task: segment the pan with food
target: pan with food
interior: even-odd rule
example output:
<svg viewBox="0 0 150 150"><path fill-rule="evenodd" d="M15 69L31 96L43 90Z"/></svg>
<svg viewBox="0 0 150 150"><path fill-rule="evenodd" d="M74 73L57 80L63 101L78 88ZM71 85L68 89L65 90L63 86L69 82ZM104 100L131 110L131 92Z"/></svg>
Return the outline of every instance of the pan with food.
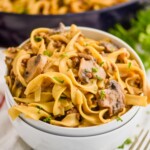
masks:
<svg viewBox="0 0 150 150"><path fill-rule="evenodd" d="M10 0L2 0L0 3L0 46L11 46L18 45L28 37L30 32L35 28L40 27L50 27L52 28L57 26L61 22L68 26L72 24L76 24L80 26L84 26L96 28L106 30L117 22L125 23L130 18L134 15L136 10L137 10L141 7L140 0L120 0L118 1L110 0L104 3L103 1L98 5L96 0L92 0L85 4L82 3L86 1L80 1L81 4L77 4L79 1L75 1L76 5L70 1L62 1L64 3L58 5L55 0L55 4L51 5L51 11L48 11L49 9L47 4L49 0L42 1L38 1L39 3L32 1L29 2L25 0L23 4L21 0L15 1L17 0L11 2ZM65 2L69 4L64 5Z"/></svg>

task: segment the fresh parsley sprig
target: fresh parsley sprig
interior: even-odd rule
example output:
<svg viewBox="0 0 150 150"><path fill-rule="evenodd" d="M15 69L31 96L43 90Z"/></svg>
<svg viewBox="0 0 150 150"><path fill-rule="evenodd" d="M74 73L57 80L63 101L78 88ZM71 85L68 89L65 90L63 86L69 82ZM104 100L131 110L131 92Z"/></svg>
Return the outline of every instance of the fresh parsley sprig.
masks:
<svg viewBox="0 0 150 150"><path fill-rule="evenodd" d="M131 27L129 29L125 29L121 24L116 24L116 26L112 29L109 30L109 32L117 36L129 44L137 53L140 57L144 64L146 69L150 69L150 63L149 59L150 53L150 16L150 8L148 8L144 10L141 10L137 13L136 18L131 20L130 23ZM142 52L141 50L142 48Z"/></svg>
<svg viewBox="0 0 150 150"><path fill-rule="evenodd" d="M127 138L123 143L122 145L118 146L118 149L124 149L125 145L130 145L132 142L133 141L129 138Z"/></svg>

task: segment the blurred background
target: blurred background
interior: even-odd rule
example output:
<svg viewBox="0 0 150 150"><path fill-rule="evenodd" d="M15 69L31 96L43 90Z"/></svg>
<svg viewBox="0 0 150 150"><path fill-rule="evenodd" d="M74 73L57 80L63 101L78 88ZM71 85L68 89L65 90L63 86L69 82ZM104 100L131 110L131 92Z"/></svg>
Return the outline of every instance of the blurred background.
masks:
<svg viewBox="0 0 150 150"><path fill-rule="evenodd" d="M36 2L35 0L27 1L29 0L1 0L0 3L0 46L15 46L19 44L30 36L30 32L35 28L40 27L57 27L60 22L63 22L67 26L72 25L70 24L75 24L79 26L84 26L91 27L107 31L117 23L121 23L124 27L129 28L129 22L131 18L135 17L137 11L143 8L147 0L106 0L105 2L102 0L91 0L88 2L85 0L45 0L41 0Z"/></svg>

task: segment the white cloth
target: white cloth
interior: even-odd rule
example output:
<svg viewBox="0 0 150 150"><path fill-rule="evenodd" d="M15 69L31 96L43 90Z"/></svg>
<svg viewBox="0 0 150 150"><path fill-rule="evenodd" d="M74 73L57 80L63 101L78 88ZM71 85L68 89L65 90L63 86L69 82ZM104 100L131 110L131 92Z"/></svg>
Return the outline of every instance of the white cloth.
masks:
<svg viewBox="0 0 150 150"><path fill-rule="evenodd" d="M11 124L9 119L8 117L7 110L5 109L1 111L0 112L0 150L31 150L31 148L20 138L15 130Z"/></svg>

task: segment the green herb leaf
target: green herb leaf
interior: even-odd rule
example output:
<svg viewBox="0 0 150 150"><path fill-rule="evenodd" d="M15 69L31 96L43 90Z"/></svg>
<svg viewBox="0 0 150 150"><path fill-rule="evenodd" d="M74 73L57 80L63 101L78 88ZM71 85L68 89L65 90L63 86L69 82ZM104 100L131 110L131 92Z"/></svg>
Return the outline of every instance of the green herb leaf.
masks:
<svg viewBox="0 0 150 150"><path fill-rule="evenodd" d="M65 81L60 79L57 77L52 78L54 79L60 83L63 84L64 82Z"/></svg>
<svg viewBox="0 0 150 150"><path fill-rule="evenodd" d="M39 109L41 109L43 108L39 106L35 106Z"/></svg>
<svg viewBox="0 0 150 150"><path fill-rule="evenodd" d="M146 29L146 33L149 34L150 34L150 24L148 24Z"/></svg>
<svg viewBox="0 0 150 150"><path fill-rule="evenodd" d="M40 110L43 110L43 108L39 106L35 106L38 108L38 113L40 113Z"/></svg>
<svg viewBox="0 0 150 150"><path fill-rule="evenodd" d="M131 139L129 138L127 138L124 143L124 144L128 145L132 143Z"/></svg>
<svg viewBox="0 0 150 150"><path fill-rule="evenodd" d="M124 149L125 145L128 145L132 143L132 140L129 138L127 138L123 143L122 145L118 146L118 149Z"/></svg>
<svg viewBox="0 0 150 150"><path fill-rule="evenodd" d="M123 144L117 147L119 149L124 149L124 142Z"/></svg>
<svg viewBox="0 0 150 150"><path fill-rule="evenodd" d="M118 121L119 121L123 122L122 118L118 116L116 119Z"/></svg>
<svg viewBox="0 0 150 150"><path fill-rule="evenodd" d="M103 66L104 62L102 62L98 65Z"/></svg>
<svg viewBox="0 0 150 150"><path fill-rule="evenodd" d="M62 58L67 57L68 57L67 53L66 52L60 55Z"/></svg>
<svg viewBox="0 0 150 150"><path fill-rule="evenodd" d="M101 81L103 80L100 76L96 75L96 78Z"/></svg>
<svg viewBox="0 0 150 150"><path fill-rule="evenodd" d="M86 43L85 42L84 46L88 46L90 44Z"/></svg>
<svg viewBox="0 0 150 150"><path fill-rule="evenodd" d="M98 73L98 68L92 68L92 72L96 73L97 71Z"/></svg>
<svg viewBox="0 0 150 150"><path fill-rule="evenodd" d="M52 57L52 53L50 51L46 50L42 53L45 55L50 57L51 55Z"/></svg>
<svg viewBox="0 0 150 150"><path fill-rule="evenodd" d="M150 114L150 111L146 111L146 114Z"/></svg>
<svg viewBox="0 0 150 150"><path fill-rule="evenodd" d="M100 93L100 99L103 100L104 100L104 99L106 96L106 94L104 90L101 90Z"/></svg>
<svg viewBox="0 0 150 150"><path fill-rule="evenodd" d="M50 123L51 119L51 116L48 117L43 119L44 122Z"/></svg>
<svg viewBox="0 0 150 150"><path fill-rule="evenodd" d="M86 73L91 72L86 69L84 69L85 74Z"/></svg>
<svg viewBox="0 0 150 150"><path fill-rule="evenodd" d="M39 36L35 36L34 39L36 42L40 42L42 39L43 38Z"/></svg>
<svg viewBox="0 0 150 150"><path fill-rule="evenodd" d="M130 69L132 64L130 61L128 64L128 68Z"/></svg>

